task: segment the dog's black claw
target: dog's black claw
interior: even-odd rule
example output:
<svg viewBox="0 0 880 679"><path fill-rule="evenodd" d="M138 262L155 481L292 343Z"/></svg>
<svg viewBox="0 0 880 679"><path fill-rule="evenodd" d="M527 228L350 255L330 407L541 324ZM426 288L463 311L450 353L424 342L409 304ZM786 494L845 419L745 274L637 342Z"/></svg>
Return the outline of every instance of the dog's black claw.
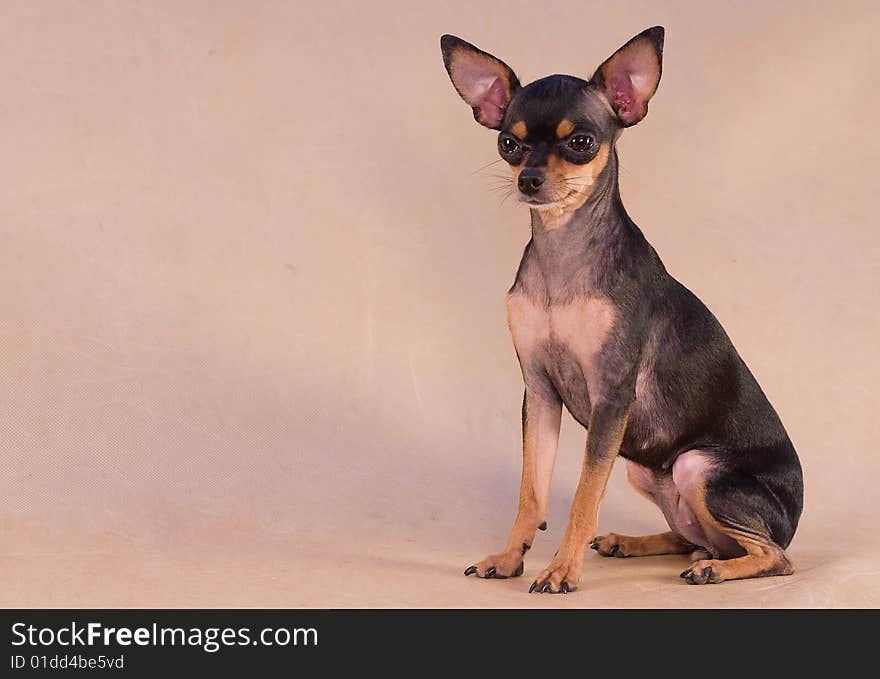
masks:
<svg viewBox="0 0 880 679"><path fill-rule="evenodd" d="M524 562L521 562L514 572L513 573L511 577L518 577L522 575L524 571Z"/></svg>
<svg viewBox="0 0 880 679"><path fill-rule="evenodd" d="M538 529L542 531L546 531L547 529L547 522L545 521L538 526Z"/></svg>
<svg viewBox="0 0 880 679"><path fill-rule="evenodd" d="M560 592L564 594L566 594L570 592L569 583L568 585L567 581L563 581L561 584Z"/></svg>
<svg viewBox="0 0 880 679"><path fill-rule="evenodd" d="M489 568L486 572L484 576L486 578L491 578L495 577L496 569L494 566Z"/></svg>
<svg viewBox="0 0 880 679"><path fill-rule="evenodd" d="M472 575L470 574L476 573L477 569L477 567L473 565L471 565L464 571L464 575L467 576Z"/></svg>
<svg viewBox="0 0 880 679"><path fill-rule="evenodd" d="M608 556L616 556L618 552L620 547L619 544L614 544L611 548L608 553Z"/></svg>
<svg viewBox="0 0 880 679"><path fill-rule="evenodd" d="M528 543L524 542L522 544L522 553L524 556L526 552L530 549L530 545Z"/></svg>
<svg viewBox="0 0 880 679"><path fill-rule="evenodd" d="M703 574L705 578L709 581L714 577L714 573L712 568L713 567L709 566L704 569Z"/></svg>
<svg viewBox="0 0 880 679"><path fill-rule="evenodd" d="M599 546L599 542L598 539L594 539L589 545L591 549L598 551Z"/></svg>
<svg viewBox="0 0 880 679"><path fill-rule="evenodd" d="M552 585L548 580L541 589L542 593L552 593Z"/></svg>
<svg viewBox="0 0 880 679"><path fill-rule="evenodd" d="M538 581L534 581L531 585L529 589L529 593L533 593L536 589L538 585Z"/></svg>
<svg viewBox="0 0 880 679"><path fill-rule="evenodd" d="M686 579L688 577L692 574L693 570L691 569L687 569L680 574L680 578Z"/></svg>

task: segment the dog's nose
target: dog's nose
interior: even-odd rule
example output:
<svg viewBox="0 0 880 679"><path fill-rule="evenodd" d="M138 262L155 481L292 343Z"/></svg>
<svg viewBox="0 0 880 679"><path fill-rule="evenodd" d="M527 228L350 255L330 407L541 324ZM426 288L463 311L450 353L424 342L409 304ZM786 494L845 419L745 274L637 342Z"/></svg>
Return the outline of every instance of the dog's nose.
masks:
<svg viewBox="0 0 880 679"><path fill-rule="evenodd" d="M540 188L544 182L545 177L544 173L539 170L531 168L526 168L521 171L518 178L518 188L523 194L530 195L534 195Z"/></svg>

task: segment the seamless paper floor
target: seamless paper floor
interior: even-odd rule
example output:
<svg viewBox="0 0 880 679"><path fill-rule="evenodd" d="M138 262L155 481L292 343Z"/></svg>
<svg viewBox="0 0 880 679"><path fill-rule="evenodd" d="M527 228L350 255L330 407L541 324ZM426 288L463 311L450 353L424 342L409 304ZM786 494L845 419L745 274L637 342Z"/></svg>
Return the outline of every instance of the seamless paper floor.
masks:
<svg viewBox="0 0 880 679"><path fill-rule="evenodd" d="M0 606L11 607L434 607L875 607L880 605L877 415L880 243L876 229L877 89L876 5L872 3L749 5L671 2L545 3L546 25L529 20L530 3L372 3L369 7L339 2L8 2L0 30L0 459ZM625 132L619 144L623 201L671 271L715 312L777 409L803 459L806 509L790 553L799 571L793 576L692 588L679 579L685 558L604 559L589 551L580 591L563 597L526 595L529 583L558 547L581 464L584 432L565 419L547 532L539 535L522 578L487 582L461 576L465 566L502 547L515 512L519 482L521 383L502 304L528 236L528 215L491 189L499 173L494 134L479 127L451 87L439 57L439 34L453 32L502 58L526 81L558 71L586 75L628 38L654 23L667 26L663 78L645 121ZM633 534L663 531L661 513L629 488L619 463L602 506L599 530ZM530 40L510 28L514 19L530 26Z"/></svg>

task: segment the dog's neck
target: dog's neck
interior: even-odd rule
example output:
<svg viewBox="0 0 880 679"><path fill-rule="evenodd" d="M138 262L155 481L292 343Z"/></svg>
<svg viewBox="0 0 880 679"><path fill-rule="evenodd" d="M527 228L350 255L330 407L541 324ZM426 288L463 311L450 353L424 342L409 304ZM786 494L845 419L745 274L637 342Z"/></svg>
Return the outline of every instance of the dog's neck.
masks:
<svg viewBox="0 0 880 679"><path fill-rule="evenodd" d="M552 290L568 287L573 279L589 279L601 282L615 272L620 272L627 268L634 253L650 249L640 231L626 213L618 191L618 164L616 149L611 155L607 166L598 178L591 194L583 204L570 210L562 209L531 210L532 246L549 294L553 296Z"/></svg>

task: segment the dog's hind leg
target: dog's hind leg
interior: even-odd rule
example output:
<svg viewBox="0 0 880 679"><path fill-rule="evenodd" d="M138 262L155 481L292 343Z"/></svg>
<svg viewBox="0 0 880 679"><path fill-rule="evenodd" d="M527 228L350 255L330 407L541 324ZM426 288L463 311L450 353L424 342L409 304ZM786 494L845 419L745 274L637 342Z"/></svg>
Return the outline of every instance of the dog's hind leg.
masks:
<svg viewBox="0 0 880 679"><path fill-rule="evenodd" d="M753 476L714 465L710 457L701 451L689 451L678 458L673 466L673 478L680 495L681 514L694 517L695 523L690 524L695 534L700 534L704 539L694 540L717 558L697 560L680 575L690 584L719 583L726 580L793 574L794 568L780 543L787 545L794 531L794 523L778 497Z"/></svg>
<svg viewBox="0 0 880 679"><path fill-rule="evenodd" d="M671 530L664 533L655 535L635 537L612 533L594 538L590 546L603 556L629 557L692 553L696 547Z"/></svg>

